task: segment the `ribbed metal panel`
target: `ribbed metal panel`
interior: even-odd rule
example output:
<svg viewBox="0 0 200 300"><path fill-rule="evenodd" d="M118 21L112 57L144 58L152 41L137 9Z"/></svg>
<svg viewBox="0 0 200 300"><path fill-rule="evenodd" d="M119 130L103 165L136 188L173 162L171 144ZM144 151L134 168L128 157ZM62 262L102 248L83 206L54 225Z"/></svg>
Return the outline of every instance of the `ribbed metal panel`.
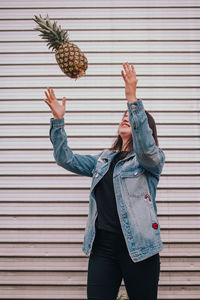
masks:
<svg viewBox="0 0 200 300"><path fill-rule="evenodd" d="M127 107L124 91L124 83L121 74L122 64L127 61L134 64L138 80L137 97L142 98L146 110L154 116L157 126L159 145L165 152L166 161L157 190L157 205L164 248L161 254L161 270L158 294L158 300L178 300L191 299L200 300L200 138L200 100L199 96L200 88L200 41L199 37L200 23L200 0L165 0L161 1L129 0L100 1L86 0L52 1L48 0L34 1L0 1L0 299L61 299L76 300L87 299L86 292L87 269L88 259L82 251L83 235L87 220L89 193L91 178L76 175L58 166L54 161L52 145L49 139L49 132L51 113L44 101L46 87L53 87L58 98L66 97L65 129L68 136L68 142L74 153L85 154L96 154L113 143L122 114ZM89 61L89 66L85 77L75 81L66 77L58 67L54 55L33 28L37 25L32 19L34 15L47 14L64 28L69 30L69 38L84 51ZM124 280L119 292L125 291Z"/></svg>

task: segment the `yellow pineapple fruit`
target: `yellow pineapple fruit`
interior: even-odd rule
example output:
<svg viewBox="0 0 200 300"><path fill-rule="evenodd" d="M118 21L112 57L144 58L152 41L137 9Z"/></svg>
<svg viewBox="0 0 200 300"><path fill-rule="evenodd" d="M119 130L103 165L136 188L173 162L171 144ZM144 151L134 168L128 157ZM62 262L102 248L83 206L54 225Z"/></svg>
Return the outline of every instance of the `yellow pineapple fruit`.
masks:
<svg viewBox="0 0 200 300"><path fill-rule="evenodd" d="M57 25L57 22L51 23L47 13L46 19L42 18L42 16L35 16L34 21L40 26L33 29L39 30L43 39L48 43L49 47L56 51L55 52L56 61L61 69L68 77L73 78L78 78L85 75L85 71L87 70L88 66L88 61L86 57L79 47L73 43L69 41L68 35L68 31L60 28L62 27Z"/></svg>

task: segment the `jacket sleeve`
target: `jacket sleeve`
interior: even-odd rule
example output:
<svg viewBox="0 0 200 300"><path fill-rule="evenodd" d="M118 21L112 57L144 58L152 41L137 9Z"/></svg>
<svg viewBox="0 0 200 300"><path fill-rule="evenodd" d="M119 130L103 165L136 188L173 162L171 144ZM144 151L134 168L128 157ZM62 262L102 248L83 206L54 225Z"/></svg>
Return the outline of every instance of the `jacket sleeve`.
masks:
<svg viewBox="0 0 200 300"><path fill-rule="evenodd" d="M74 154L70 147L68 145L67 137L66 133L64 129L64 118L60 119L56 119L52 118L50 120L50 128L49 132L50 140L53 146L53 155L58 165L74 173L85 176L92 177L93 175L92 171L96 165L96 162L101 153L96 155L86 155Z"/></svg>
<svg viewBox="0 0 200 300"><path fill-rule="evenodd" d="M127 105L129 113L129 120L132 130L133 145L133 149L136 153L137 158L140 164L148 171L157 176L161 174L165 161L165 155L162 149L157 146L153 137L151 128L149 127L148 120L141 98L136 101L132 102L127 102Z"/></svg>

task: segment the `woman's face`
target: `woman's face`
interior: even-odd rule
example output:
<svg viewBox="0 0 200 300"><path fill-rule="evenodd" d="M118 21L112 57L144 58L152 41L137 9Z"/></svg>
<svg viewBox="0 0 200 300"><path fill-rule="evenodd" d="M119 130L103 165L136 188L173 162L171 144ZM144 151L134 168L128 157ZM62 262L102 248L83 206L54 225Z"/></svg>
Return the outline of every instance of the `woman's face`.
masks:
<svg viewBox="0 0 200 300"><path fill-rule="evenodd" d="M129 111L126 111L123 117L121 123L120 121L118 131L119 133L122 138L126 138L126 139L130 137L132 133L132 131L129 121Z"/></svg>

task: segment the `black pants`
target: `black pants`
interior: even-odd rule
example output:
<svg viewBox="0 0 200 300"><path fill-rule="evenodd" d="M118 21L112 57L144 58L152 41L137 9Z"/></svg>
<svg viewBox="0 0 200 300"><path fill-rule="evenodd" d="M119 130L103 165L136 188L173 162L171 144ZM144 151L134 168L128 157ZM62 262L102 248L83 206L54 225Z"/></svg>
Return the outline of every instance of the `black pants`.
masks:
<svg viewBox="0 0 200 300"><path fill-rule="evenodd" d="M90 255L88 263L87 292L88 300L116 300L118 295L119 290L123 277L129 300L157 300L157 294L160 271L160 255L158 253L140 262L133 262L129 254L123 234L114 233L104 230L97 229L96 235Z"/></svg>

